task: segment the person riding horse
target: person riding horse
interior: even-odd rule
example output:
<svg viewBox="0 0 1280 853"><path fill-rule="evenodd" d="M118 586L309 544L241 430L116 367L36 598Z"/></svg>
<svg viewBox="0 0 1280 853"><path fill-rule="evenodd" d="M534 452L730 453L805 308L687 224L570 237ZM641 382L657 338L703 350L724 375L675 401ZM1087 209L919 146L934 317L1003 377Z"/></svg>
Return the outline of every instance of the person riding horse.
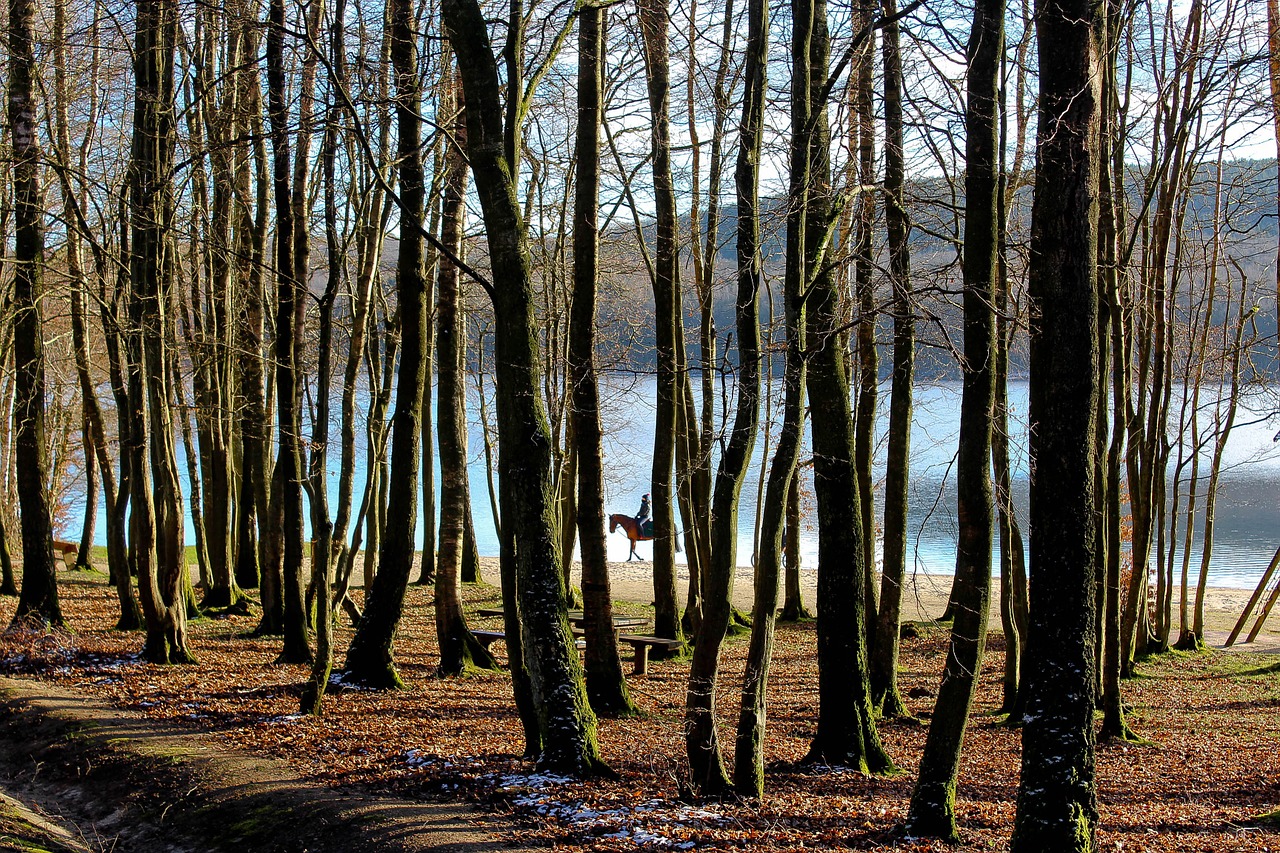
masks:
<svg viewBox="0 0 1280 853"><path fill-rule="evenodd" d="M649 493L645 493L642 497L640 508L634 517L639 530L643 532L647 535L651 535L650 531L646 528L650 514L651 505Z"/></svg>

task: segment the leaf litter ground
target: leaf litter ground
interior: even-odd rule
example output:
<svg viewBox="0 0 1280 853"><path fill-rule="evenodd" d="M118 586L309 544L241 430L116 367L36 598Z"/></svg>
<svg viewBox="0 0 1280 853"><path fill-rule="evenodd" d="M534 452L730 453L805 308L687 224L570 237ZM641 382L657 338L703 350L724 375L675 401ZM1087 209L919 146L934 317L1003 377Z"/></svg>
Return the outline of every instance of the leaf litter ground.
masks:
<svg viewBox="0 0 1280 853"><path fill-rule="evenodd" d="M537 774L520 756L524 742L505 673L480 673L454 680L435 677L436 649L429 587L411 586L394 653L408 690L380 692L343 687L337 674L320 719L297 715L298 694L308 668L275 664L280 639L252 637L256 615L201 619L189 625L196 665L160 667L140 661L141 635L115 632L116 595L99 574L76 573L60 587L69 633L0 637L0 672L57 683L152 717L217 734L231 747L283 759L306 778L367 793L467 801L508 817L512 839L569 849L624 850L734 849L772 851L807 849L991 850L1007 848L1015 813L1021 734L998 724L1003 639L993 633L966 741L958 790L959 847L901 837L946 648L946 629L933 626L902 642L900 689L922 724L883 723L881 737L901 772L872 778L837 767L802 766L817 711L813 623L779 624L769 688L766 795L762 801L689 802L679 799L684 771L683 710L687 660L650 662L649 675L629 679L633 698L645 714L642 718L600 721L602 754L619 778L581 783ZM1253 817L1280 804L1280 657L1212 652L1165 656L1143 664L1141 677L1123 684L1131 724L1150 744L1102 744L1098 751L1100 849L1155 851L1280 851L1280 833L1253 825ZM730 761L746 642L742 636L726 644L717 704L721 740ZM471 609L498 606L497 588L467 585L463 595ZM338 673L351 628L344 622L337 631ZM0 618L9 623L15 601L2 600ZM497 621L472 617L472 627L497 626ZM621 604L629 612L644 613L642 605Z"/></svg>

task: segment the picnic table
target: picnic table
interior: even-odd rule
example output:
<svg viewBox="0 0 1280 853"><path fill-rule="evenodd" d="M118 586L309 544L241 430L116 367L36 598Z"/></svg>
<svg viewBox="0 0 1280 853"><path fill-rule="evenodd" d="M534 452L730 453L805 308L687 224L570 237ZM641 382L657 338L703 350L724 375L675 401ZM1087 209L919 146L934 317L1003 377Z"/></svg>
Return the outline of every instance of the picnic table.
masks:
<svg viewBox="0 0 1280 853"><path fill-rule="evenodd" d="M613 620L614 629L618 636L619 642L630 645L633 650L633 673L641 676L647 673L648 656L650 649L674 650L680 647L680 641L624 632L641 630L649 626L649 618L638 616L614 615ZM574 633L578 638L577 643L579 650L584 647L582 638L585 616L583 610L570 610L567 615L574 628ZM473 630L472 633L486 646L497 640L505 640L505 633L501 630ZM504 611L500 608L481 608L476 611L477 615L484 617L503 617Z"/></svg>
<svg viewBox="0 0 1280 853"><path fill-rule="evenodd" d="M627 631L644 628L649 625L649 619L642 616L636 616L614 615L613 622L615 631ZM575 628L581 628L586 620L583 610L570 610L567 615L570 622ZM500 608L481 608L476 611L477 616L486 617L504 617L504 611Z"/></svg>

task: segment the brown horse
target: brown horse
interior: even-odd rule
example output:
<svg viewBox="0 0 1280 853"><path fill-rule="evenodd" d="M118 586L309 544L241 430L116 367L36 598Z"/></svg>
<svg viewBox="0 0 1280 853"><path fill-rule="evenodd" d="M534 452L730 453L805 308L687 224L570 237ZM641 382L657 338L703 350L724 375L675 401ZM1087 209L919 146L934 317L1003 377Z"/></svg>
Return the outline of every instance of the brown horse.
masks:
<svg viewBox="0 0 1280 853"><path fill-rule="evenodd" d="M643 559L638 557L635 546L638 541L651 541L653 537L644 535L640 526L632 515L620 514L611 514L609 518L610 525L609 532L613 534L620 525L630 541L630 553L627 561L635 559Z"/></svg>

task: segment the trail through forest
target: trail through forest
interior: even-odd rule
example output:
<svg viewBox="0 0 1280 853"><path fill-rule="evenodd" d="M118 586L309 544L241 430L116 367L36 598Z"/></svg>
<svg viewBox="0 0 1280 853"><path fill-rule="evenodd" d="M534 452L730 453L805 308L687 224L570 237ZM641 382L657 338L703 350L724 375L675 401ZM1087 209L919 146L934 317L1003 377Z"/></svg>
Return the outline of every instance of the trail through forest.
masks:
<svg viewBox="0 0 1280 853"><path fill-rule="evenodd" d="M63 581L64 602L73 633L3 639L2 787L57 818L90 850L210 850L222 845L265 850L481 850L552 844L570 850L873 848L986 850L1006 846L1013 821L1020 737L996 717L1004 641L995 632L982 676L957 793L962 846L910 841L900 835L927 726L883 724L885 742L901 773L885 778L798 765L812 733L816 698L812 623L779 626L777 679L771 679L766 793L762 802L693 802L684 797L682 692L689 663L683 660L650 662L648 676L628 678L644 718L601 721L602 754L619 778L578 783L536 775L520 756L520 730L505 672L449 680L434 677L437 658L428 589L413 585L396 652L409 689L383 692L342 688L337 676L322 719L295 714L306 667L275 664L279 639L250 637L254 615L200 620L192 624L196 665L159 667L139 660L140 634L112 631L112 592L100 574L77 572ZM1125 684L1131 723L1151 744L1101 744L1099 751L1101 848L1132 850L1262 851L1280 849L1280 835L1251 821L1280 802L1280 656L1211 652L1162 656L1140 666L1141 677ZM908 707L921 721L929 718L945 653L946 631L924 621L904 629L901 685ZM614 566L619 594L619 612L645 616L644 566ZM726 646L719 714L733 714L746 642L733 637ZM496 587L465 585L466 605L476 628L488 624L475 612L495 605ZM1215 594L1209 627L1223 629L1236 613L1227 592ZM945 583L931 593L924 583L916 599L924 616L945 600ZM1279 635L1273 627L1260 647L1274 650Z"/></svg>
<svg viewBox="0 0 1280 853"><path fill-rule="evenodd" d="M75 853L166 851L173 853L242 850L341 853L348 851L437 851L441 853L519 852L520 848L498 841L496 821L465 804L404 800L371 792L337 790L303 778L284 761L253 755L213 734L158 720L104 703L78 692L24 679L0 678L0 848Z"/></svg>

